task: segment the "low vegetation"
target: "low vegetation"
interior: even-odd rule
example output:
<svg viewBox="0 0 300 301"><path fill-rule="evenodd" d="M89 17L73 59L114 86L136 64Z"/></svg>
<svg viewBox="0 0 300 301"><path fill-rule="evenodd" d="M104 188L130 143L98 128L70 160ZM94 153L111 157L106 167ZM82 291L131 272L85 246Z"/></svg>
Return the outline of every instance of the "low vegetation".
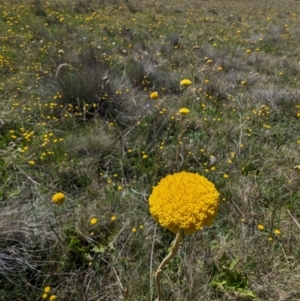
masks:
<svg viewBox="0 0 300 301"><path fill-rule="evenodd" d="M300 300L300 217L299 196L300 174L300 78L299 29L300 9L297 1L218 1L203 1L85 0L64 1L24 0L0 1L0 300L59 300L66 301L155 300L156 293L153 276L174 238L174 234L156 224L149 212L148 199L153 187L166 175L181 171L199 173L214 183L220 194L220 209L213 225L186 237L177 255L168 263L162 278L162 300Z"/></svg>

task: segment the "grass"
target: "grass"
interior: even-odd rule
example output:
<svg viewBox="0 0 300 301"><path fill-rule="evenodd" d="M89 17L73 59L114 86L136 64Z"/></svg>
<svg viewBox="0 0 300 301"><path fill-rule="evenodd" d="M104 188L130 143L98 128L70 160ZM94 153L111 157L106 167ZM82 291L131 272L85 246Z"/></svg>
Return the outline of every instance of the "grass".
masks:
<svg viewBox="0 0 300 301"><path fill-rule="evenodd" d="M300 58L298 47L300 9L295 1L254 1L246 3L239 1L190 1L188 5L179 0L168 4L162 1L35 1L0 1L0 208L0 300L41 300L46 286L52 287L49 295L56 295L58 300L153 300L156 296L153 275L175 235L155 224L148 211L148 197L153 186L167 174L183 170L200 173L214 183L221 194L221 203L218 216L213 226L186 238L177 256L168 265L162 278L164 300L299 300L300 213L298 203L299 196L300 100L299 84ZM66 202L56 207L50 199L58 190L66 194ZM180 86L181 79L191 79L192 86ZM190 114L178 114L179 108L189 108ZM150 99L150 93L157 91L158 99ZM92 226L90 219L95 217L98 222ZM273 232L280 229L280 236Z"/></svg>

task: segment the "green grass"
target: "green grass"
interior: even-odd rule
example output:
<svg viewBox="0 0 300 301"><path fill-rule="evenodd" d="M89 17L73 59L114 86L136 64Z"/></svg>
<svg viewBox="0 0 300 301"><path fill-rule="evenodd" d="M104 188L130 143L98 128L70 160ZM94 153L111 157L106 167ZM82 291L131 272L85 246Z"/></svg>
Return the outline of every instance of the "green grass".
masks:
<svg viewBox="0 0 300 301"><path fill-rule="evenodd" d="M235 1L173 1L169 4L165 1L42 1L0 1L0 274L1 300L41 300L44 287L49 286L58 300L154 300L156 296L153 275L175 236L156 224L149 213L148 198L153 186L167 174L185 170L202 174L215 184L221 195L219 214L213 226L186 238L177 256L169 263L163 276L163 300L299 300L300 213L299 206L300 91L299 86L300 56L298 46L300 9L296 1ZM66 202L57 208L50 199L58 190L66 194ZM181 88L180 81L185 78L191 80L193 85ZM181 116L177 110L187 107L191 113ZM152 91L158 91L158 99L149 98ZM94 216L98 221L94 226L89 223ZM258 229L259 223L264 226L263 232ZM278 228L282 235L273 234Z"/></svg>

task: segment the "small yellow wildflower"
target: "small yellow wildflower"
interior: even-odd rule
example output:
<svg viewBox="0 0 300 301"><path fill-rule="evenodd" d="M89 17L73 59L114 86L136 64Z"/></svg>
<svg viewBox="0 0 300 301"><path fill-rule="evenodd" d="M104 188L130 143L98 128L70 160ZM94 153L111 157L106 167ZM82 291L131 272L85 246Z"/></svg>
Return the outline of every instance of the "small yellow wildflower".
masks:
<svg viewBox="0 0 300 301"><path fill-rule="evenodd" d="M143 159L147 159L148 157L149 156L145 154L142 156Z"/></svg>
<svg viewBox="0 0 300 301"><path fill-rule="evenodd" d="M93 225L94 225L99 221L95 218L91 218L90 220L90 224Z"/></svg>
<svg viewBox="0 0 300 301"><path fill-rule="evenodd" d="M241 81L241 85L246 85L247 82L245 81Z"/></svg>
<svg viewBox="0 0 300 301"><path fill-rule="evenodd" d="M110 219L111 221L115 221L116 220L116 216L114 214Z"/></svg>
<svg viewBox="0 0 300 301"><path fill-rule="evenodd" d="M46 294L45 292L42 296L42 299L46 299L48 296L47 292Z"/></svg>
<svg viewBox="0 0 300 301"><path fill-rule="evenodd" d="M134 226L131 231L132 231L134 234L137 230Z"/></svg>
<svg viewBox="0 0 300 301"><path fill-rule="evenodd" d="M275 229L274 231L275 235L280 235L281 233L282 232L278 229Z"/></svg>
<svg viewBox="0 0 300 301"><path fill-rule="evenodd" d="M259 231L260 230L264 230L264 226L260 224L258 226Z"/></svg>
<svg viewBox="0 0 300 301"><path fill-rule="evenodd" d="M49 301L55 301L57 299L56 295L51 295L49 299Z"/></svg>
<svg viewBox="0 0 300 301"><path fill-rule="evenodd" d="M153 99L157 99L159 95L158 96L158 92L154 91L156 92L152 92L150 95L150 98Z"/></svg>
<svg viewBox="0 0 300 301"><path fill-rule="evenodd" d="M187 108L181 108L178 112L182 114L186 114L190 113L190 110Z"/></svg>
<svg viewBox="0 0 300 301"><path fill-rule="evenodd" d="M268 240L271 241L274 239L272 237L268 237Z"/></svg>
<svg viewBox="0 0 300 301"><path fill-rule="evenodd" d="M157 186L154 187L149 199L150 212L155 220L162 226L175 233L179 233L179 230L183 230L185 234L191 234L201 229L205 226L210 226L215 218L219 204L219 193L211 182L204 177L198 174L183 171L172 175L168 175L159 182Z"/></svg>
<svg viewBox="0 0 300 301"><path fill-rule="evenodd" d="M182 81L181 79L180 85L187 86L191 85L193 83L188 79L183 79Z"/></svg>
<svg viewBox="0 0 300 301"><path fill-rule="evenodd" d="M65 201L65 195L62 193L61 192L54 194L52 197L52 201L56 204L60 205L61 204Z"/></svg>
<svg viewBox="0 0 300 301"><path fill-rule="evenodd" d="M297 115L297 118L300 118L300 113L297 113L296 117Z"/></svg>
<svg viewBox="0 0 300 301"><path fill-rule="evenodd" d="M227 179L229 177L228 174L224 174L223 177L223 178Z"/></svg>
<svg viewBox="0 0 300 301"><path fill-rule="evenodd" d="M222 66L218 67L218 71L222 71L224 69L221 67Z"/></svg>
<svg viewBox="0 0 300 301"><path fill-rule="evenodd" d="M44 292L47 293L49 293L51 289L50 286L48 286L44 288Z"/></svg>

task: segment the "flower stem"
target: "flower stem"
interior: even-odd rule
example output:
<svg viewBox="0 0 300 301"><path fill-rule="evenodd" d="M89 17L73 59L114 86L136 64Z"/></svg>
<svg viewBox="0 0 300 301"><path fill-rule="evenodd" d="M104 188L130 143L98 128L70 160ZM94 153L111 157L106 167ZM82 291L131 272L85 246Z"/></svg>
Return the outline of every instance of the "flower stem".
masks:
<svg viewBox="0 0 300 301"><path fill-rule="evenodd" d="M159 266L155 274L155 280L158 293L158 298L154 301L161 301L161 294L160 277L163 270L166 265L176 254L182 241L183 241L183 230L179 230L179 231L176 236L175 239L171 244L171 250L169 254L165 257Z"/></svg>
<svg viewBox="0 0 300 301"><path fill-rule="evenodd" d="M183 114L181 114L180 119L179 128L179 132L177 142L176 153L175 157L174 172L178 172L179 170L178 163L179 159L179 155L181 144L180 144L182 136L183 120Z"/></svg>

